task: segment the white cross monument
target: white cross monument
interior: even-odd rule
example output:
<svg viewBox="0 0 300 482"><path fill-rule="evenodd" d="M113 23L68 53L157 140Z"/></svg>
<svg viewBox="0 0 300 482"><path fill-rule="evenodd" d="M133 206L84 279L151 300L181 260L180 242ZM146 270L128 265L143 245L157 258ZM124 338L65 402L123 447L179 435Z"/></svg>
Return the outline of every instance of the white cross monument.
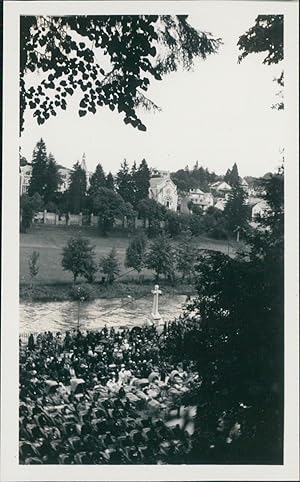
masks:
<svg viewBox="0 0 300 482"><path fill-rule="evenodd" d="M158 310L158 298L161 293L162 293L160 289L159 291L159 285L155 285L154 290L152 290L152 294L154 295L153 302L153 306L151 316L154 321L156 321L157 325L162 319L161 316Z"/></svg>

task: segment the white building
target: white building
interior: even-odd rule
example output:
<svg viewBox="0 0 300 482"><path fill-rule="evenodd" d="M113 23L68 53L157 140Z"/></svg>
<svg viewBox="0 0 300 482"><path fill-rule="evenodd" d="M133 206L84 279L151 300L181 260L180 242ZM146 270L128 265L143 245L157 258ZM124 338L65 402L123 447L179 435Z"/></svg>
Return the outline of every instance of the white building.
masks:
<svg viewBox="0 0 300 482"><path fill-rule="evenodd" d="M32 164L28 164L20 167L19 172L20 194L21 195L28 192L31 177L32 177ZM67 168L60 165L58 171L61 177L61 183L58 188L58 192L64 193L68 188L72 169ZM86 163L86 158L84 153L82 159L80 166L86 174L87 186L88 189L90 182L90 178L92 173L88 171Z"/></svg>
<svg viewBox="0 0 300 482"><path fill-rule="evenodd" d="M30 181L32 174L32 165L28 164L19 168L19 185L20 195L21 195L28 192Z"/></svg>
<svg viewBox="0 0 300 482"><path fill-rule="evenodd" d="M171 210L177 211L178 200L177 187L171 179L169 173L164 173L159 177L154 177L150 178L149 197L150 199L154 199L157 202Z"/></svg>
<svg viewBox="0 0 300 482"><path fill-rule="evenodd" d="M28 190L30 182L32 175L32 164L27 164L29 165L21 166L19 172L20 194L21 195L28 192ZM62 181L58 188L58 192L64 192L67 190L69 182L71 171L72 170L61 166L60 165L58 171L59 173Z"/></svg>
<svg viewBox="0 0 300 482"><path fill-rule="evenodd" d="M209 206L213 206L214 200L213 195L210 193L206 193L202 191L199 189L190 189L189 194L189 199L193 204L198 206L203 209L203 211L207 210Z"/></svg>
<svg viewBox="0 0 300 482"><path fill-rule="evenodd" d="M59 167L59 172L61 179L61 183L58 188L58 192L64 192L68 189L70 178L71 173L71 169L63 167Z"/></svg>
<svg viewBox="0 0 300 482"><path fill-rule="evenodd" d="M247 195L249 195L250 190L248 182L243 178L240 178L239 181L240 185Z"/></svg>
<svg viewBox="0 0 300 482"><path fill-rule="evenodd" d="M86 161L86 157L85 153L83 153L82 160L80 164L81 169L85 172L86 176L87 188L88 189L90 185L90 179L92 175L92 173L88 171Z"/></svg>
<svg viewBox="0 0 300 482"><path fill-rule="evenodd" d="M254 205L252 209L251 216L252 214L252 220L254 220L258 218L256 217L263 217L269 210L270 209L267 202L265 200L261 200L261 201Z"/></svg>
<svg viewBox="0 0 300 482"><path fill-rule="evenodd" d="M226 200L224 199L218 199L215 205L214 206L215 208L220 210L223 211L224 211L226 204Z"/></svg>
<svg viewBox="0 0 300 482"><path fill-rule="evenodd" d="M220 181L215 183L210 186L212 192L215 196L216 197L223 197L227 200L232 189L230 185L226 182L224 181Z"/></svg>

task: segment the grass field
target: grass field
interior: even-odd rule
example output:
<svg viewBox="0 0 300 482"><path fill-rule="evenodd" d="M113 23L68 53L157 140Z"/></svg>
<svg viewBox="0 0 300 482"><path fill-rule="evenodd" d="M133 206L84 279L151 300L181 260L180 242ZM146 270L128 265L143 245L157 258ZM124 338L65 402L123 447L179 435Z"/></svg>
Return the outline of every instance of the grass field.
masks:
<svg viewBox="0 0 300 482"><path fill-rule="evenodd" d="M96 230L86 227L81 228L77 227L33 226L27 233L20 235L20 283L27 283L29 279L28 261L29 257L34 250L39 252L39 272L37 278L37 282L42 284L57 283L67 283L72 281L72 274L63 270L61 264L63 247L67 244L69 238L79 233L83 236L89 238L91 242L95 247L96 259L99 260L101 256L107 255L112 247L115 246L122 266L124 265L125 253L130 239L123 237L111 237L103 238L98 235Z"/></svg>
<svg viewBox="0 0 300 482"><path fill-rule="evenodd" d="M105 238L100 236L95 228L71 226L67 227L45 226L34 226L25 234L20 234L20 282L21 286L27 285L29 281L29 276L28 261L29 257L34 250L39 252L40 256L39 261L39 271L36 282L38 286L47 285L59 285L62 287L72 282L72 274L63 270L61 265L62 255L62 249L67 243L70 237L80 233L83 237L88 237L93 245L95 246L96 258L98 262L100 257L108 254L112 247L115 246L121 264L123 276L122 281L137 279L137 275L134 271L126 275L127 270L124 266L126 249L130 241L129 235L113 234ZM228 253L228 245L227 241L220 241L203 238L195 238L195 244L200 248L210 249ZM144 275L146 279L150 277L153 279L153 273L145 270ZM232 252L237 248L236 243L231 243L230 250ZM101 279L101 273L99 272L96 279Z"/></svg>

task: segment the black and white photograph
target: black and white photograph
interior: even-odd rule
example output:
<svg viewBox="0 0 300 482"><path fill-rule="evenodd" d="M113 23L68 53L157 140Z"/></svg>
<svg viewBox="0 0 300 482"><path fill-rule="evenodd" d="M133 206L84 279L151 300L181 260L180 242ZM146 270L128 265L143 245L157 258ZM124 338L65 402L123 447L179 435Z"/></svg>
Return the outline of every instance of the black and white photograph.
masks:
<svg viewBox="0 0 300 482"><path fill-rule="evenodd" d="M298 288L297 95L297 2L159 2L18 2L5 2L4 33L4 83L3 234L3 254L2 371L8 378L2 391L2 457L6 465L6 480L97 480L101 471L101 480L257 480L265 473L275 480L297 480L298 476Z"/></svg>

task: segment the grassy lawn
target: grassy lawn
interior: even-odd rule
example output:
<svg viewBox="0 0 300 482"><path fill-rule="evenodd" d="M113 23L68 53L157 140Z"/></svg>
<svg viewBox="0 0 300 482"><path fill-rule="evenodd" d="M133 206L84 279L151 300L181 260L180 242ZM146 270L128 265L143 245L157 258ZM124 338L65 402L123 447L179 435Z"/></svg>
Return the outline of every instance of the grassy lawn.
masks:
<svg viewBox="0 0 300 482"><path fill-rule="evenodd" d="M62 249L67 243L70 237L80 233L83 237L88 237L95 248L97 262L102 255L107 255L113 246L116 248L121 263L122 273L128 271L124 266L126 249L130 241L130 235L114 233L105 238L98 235L97 229L91 227L63 226L58 227L54 226L41 226L34 226L25 234L20 234L20 281L21 285L27 284L29 280L28 260L31 253L35 250L40 253L39 264L39 272L37 278L37 285L49 285L53 284L62 286L71 283L72 279L72 274L63 270L61 265L62 253ZM228 245L227 241L219 241L201 237L202 238L195 238L195 244L200 248L216 250L228 253ZM137 279L137 273L133 272L122 277L122 280ZM144 275L146 279L153 278L153 273L145 270ZM230 250L231 254L237 246L236 243L231 242ZM102 278L99 272L96 279Z"/></svg>

